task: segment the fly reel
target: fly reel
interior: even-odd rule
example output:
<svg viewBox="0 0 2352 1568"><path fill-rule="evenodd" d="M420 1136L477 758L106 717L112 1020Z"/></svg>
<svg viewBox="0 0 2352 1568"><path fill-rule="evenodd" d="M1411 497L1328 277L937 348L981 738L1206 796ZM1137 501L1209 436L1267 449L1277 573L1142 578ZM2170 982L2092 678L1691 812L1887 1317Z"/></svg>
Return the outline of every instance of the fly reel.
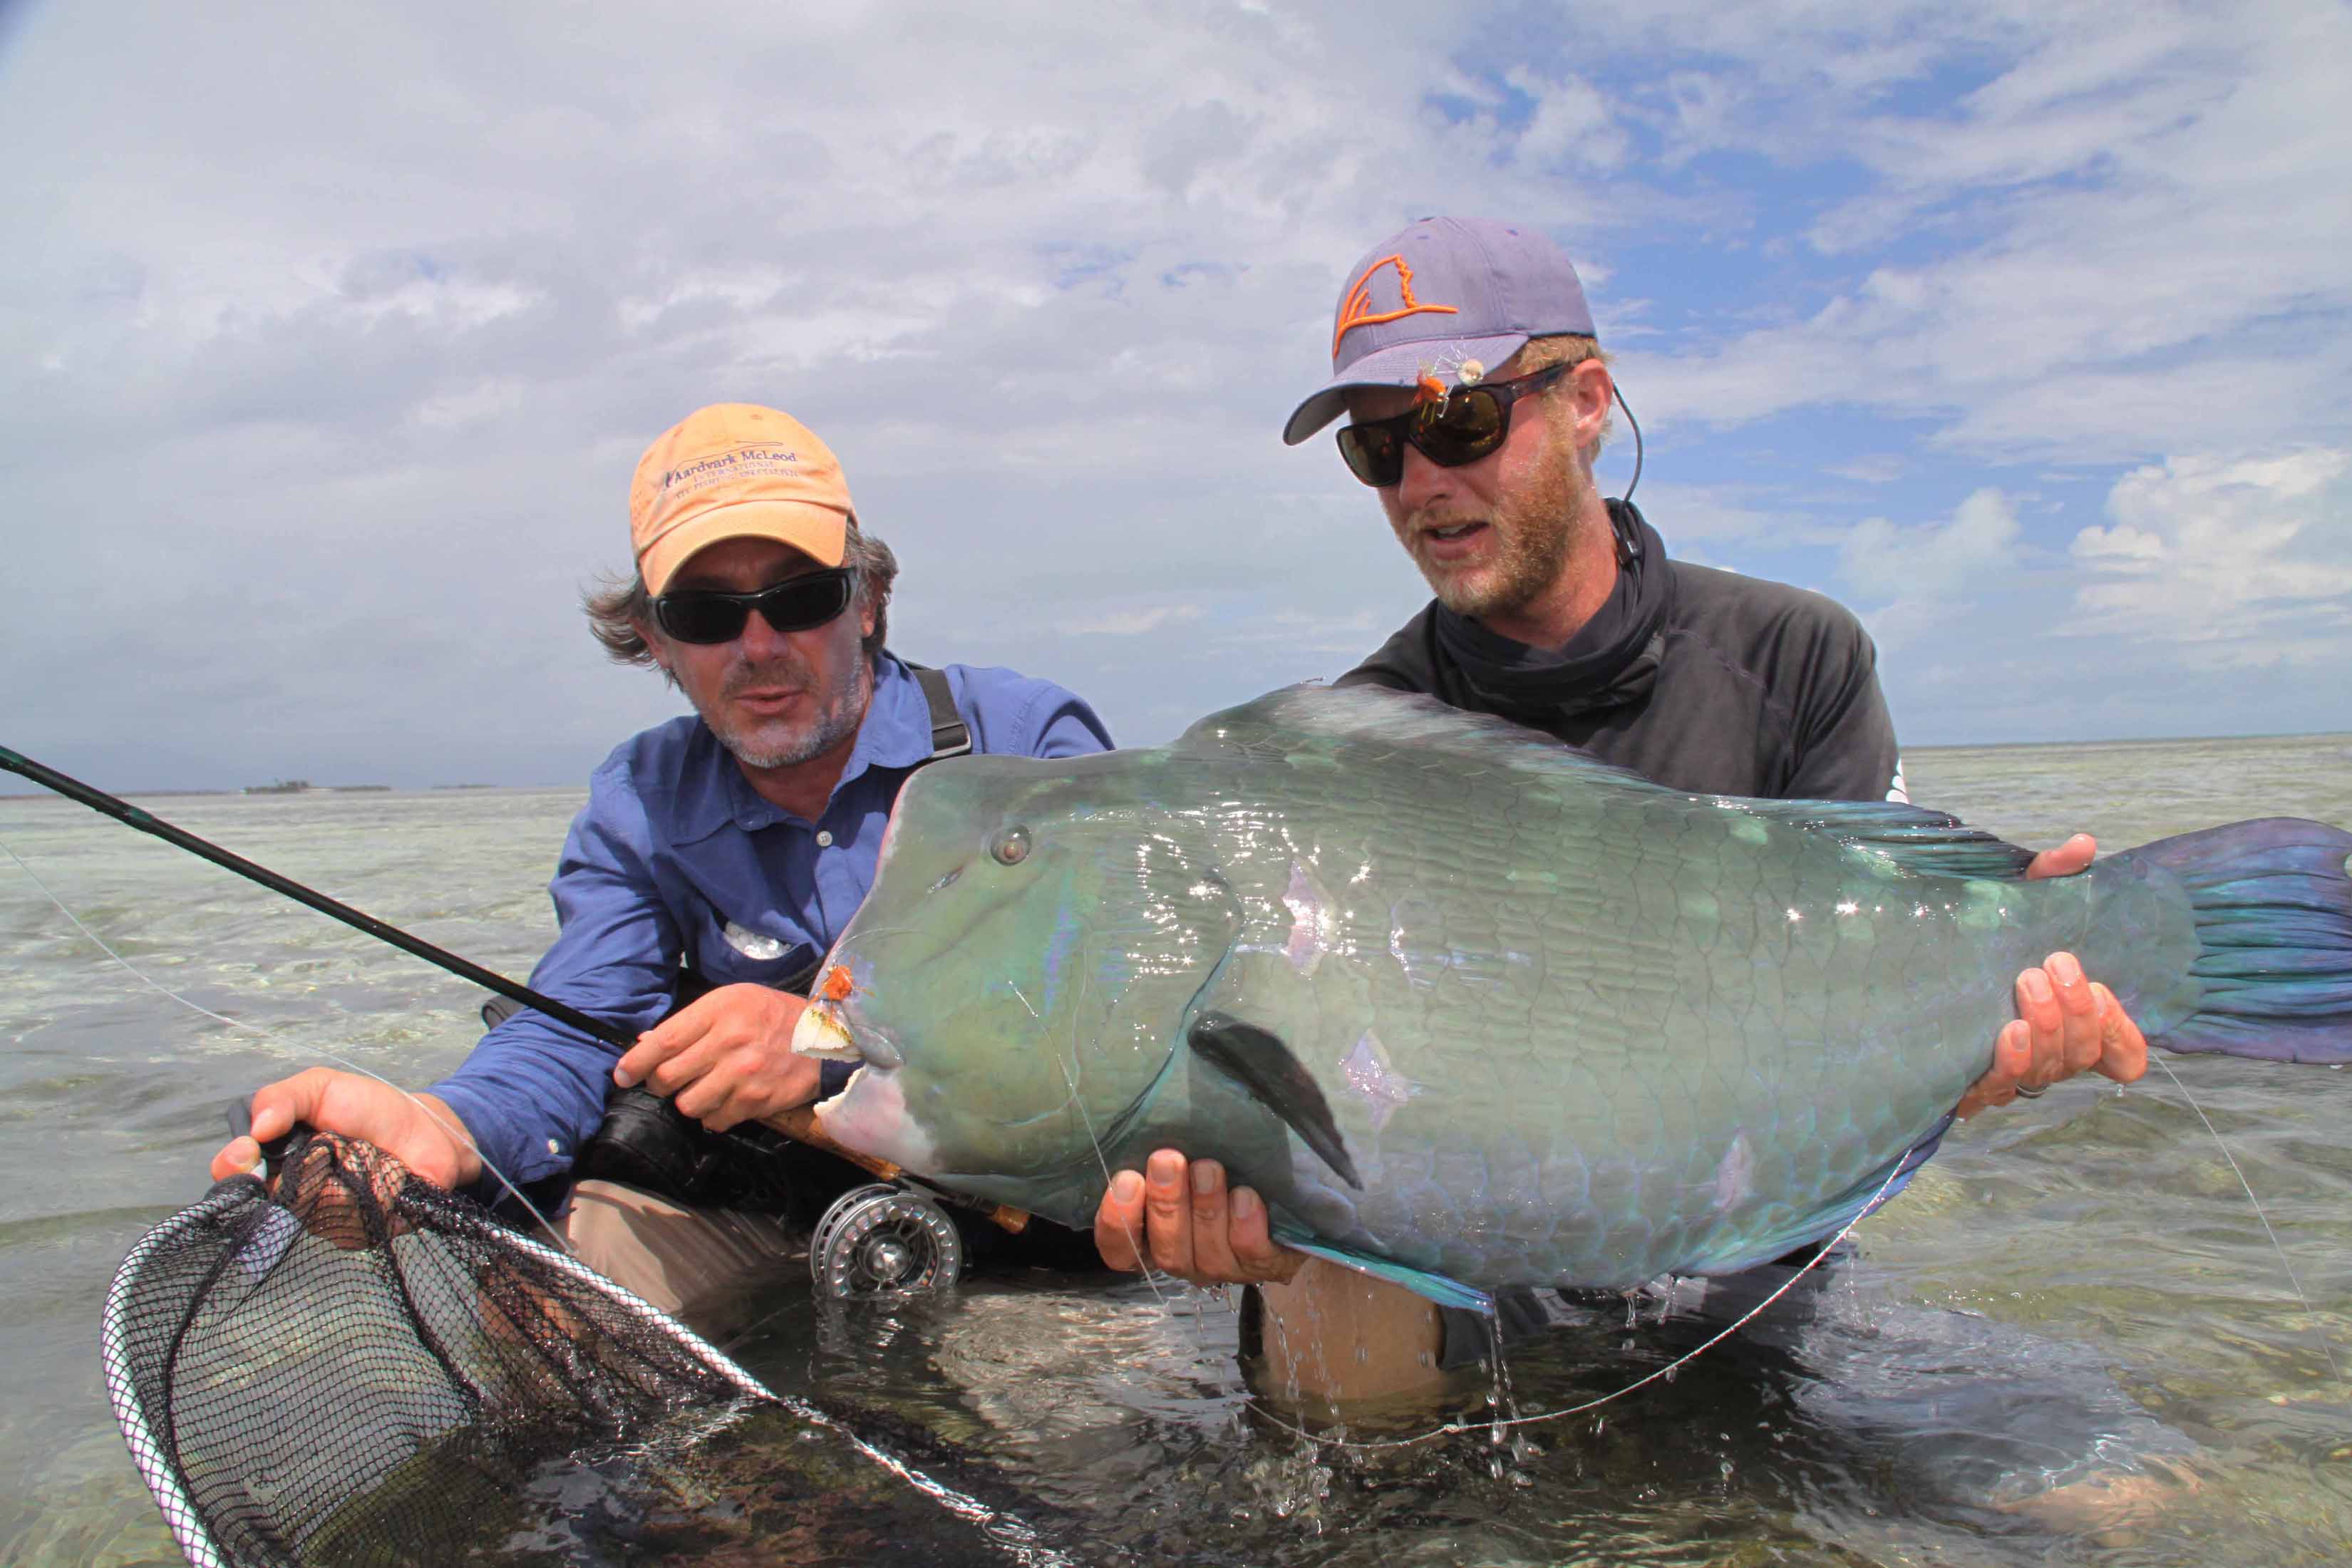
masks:
<svg viewBox="0 0 2352 1568"><path fill-rule="evenodd" d="M877 1184L855 1188L837 1198L820 1219L810 1239L809 1260L817 1295L844 1300L932 1293L951 1287L961 1273L963 1240L947 1214L929 1198L902 1187Z"/></svg>

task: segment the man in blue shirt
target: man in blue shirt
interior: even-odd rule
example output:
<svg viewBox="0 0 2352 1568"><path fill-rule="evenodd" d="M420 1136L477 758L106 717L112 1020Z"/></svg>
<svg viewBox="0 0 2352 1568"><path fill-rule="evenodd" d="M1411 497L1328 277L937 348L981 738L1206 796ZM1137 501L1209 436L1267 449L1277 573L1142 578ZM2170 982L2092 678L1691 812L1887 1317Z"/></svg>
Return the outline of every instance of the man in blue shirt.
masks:
<svg viewBox="0 0 2352 1568"><path fill-rule="evenodd" d="M531 1010L498 1024L456 1072L419 1096L355 1074L317 1068L265 1088L253 1098L254 1136L269 1140L299 1121L370 1141L439 1184L497 1191L562 1177L603 1118L611 1090L643 1084L713 1132L774 1116L818 1097L821 1064L788 1050L803 998L777 986L811 971L868 891L898 787L935 752L935 719L962 727L974 752L1055 758L1107 750L1111 741L1089 706L1066 689L1003 669L950 666L940 673L954 715L938 714L916 671L883 647L896 562L887 544L858 528L838 463L820 440L784 414L747 405L702 408L654 443L639 465L631 498L635 579L587 603L594 632L617 660L659 667L697 710L631 738L597 770L551 886L562 931L530 979L534 989L642 1032L625 1055ZM797 1239L774 1217L692 1208L606 1183L582 1183L563 1227L582 1258L667 1308L685 1310L789 1257ZM257 1145L241 1137L214 1157L215 1179L258 1163ZM683 966L709 990L671 1016Z"/></svg>

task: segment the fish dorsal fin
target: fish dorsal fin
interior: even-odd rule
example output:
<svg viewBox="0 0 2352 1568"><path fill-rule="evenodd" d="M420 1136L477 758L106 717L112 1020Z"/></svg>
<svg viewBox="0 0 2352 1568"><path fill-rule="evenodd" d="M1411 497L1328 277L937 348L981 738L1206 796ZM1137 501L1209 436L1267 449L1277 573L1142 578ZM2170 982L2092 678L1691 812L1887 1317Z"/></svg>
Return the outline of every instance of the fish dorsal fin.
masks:
<svg viewBox="0 0 2352 1568"><path fill-rule="evenodd" d="M1818 832L1881 855L1909 872L1961 879L2012 879L2021 877L2032 853L1940 813L1898 803L1760 799L1675 792L1557 739L1495 716L1467 712L1429 697L1370 687L1330 688L1309 684L1283 689L1198 721L1172 744L1179 752L1292 756L1306 749L1328 751L1330 762L1345 768L1360 746L1367 756L1414 751L1454 763L1465 763L1549 778L1565 785L1654 796L1662 801L1699 802L1796 829Z"/></svg>
<svg viewBox="0 0 2352 1568"><path fill-rule="evenodd" d="M1892 802L1780 801L1714 796L1723 807L1794 828L1822 833L1865 850L1875 851L1905 869L1922 874L1961 879L2021 879L2034 853L1982 830L1969 827L1947 814Z"/></svg>
<svg viewBox="0 0 2352 1568"><path fill-rule="evenodd" d="M1200 1059L1234 1081L1286 1124L1342 1179L1360 1191L1364 1186L1319 1086L1283 1040L1270 1032L1214 1011L1200 1014L1187 1033L1188 1043Z"/></svg>

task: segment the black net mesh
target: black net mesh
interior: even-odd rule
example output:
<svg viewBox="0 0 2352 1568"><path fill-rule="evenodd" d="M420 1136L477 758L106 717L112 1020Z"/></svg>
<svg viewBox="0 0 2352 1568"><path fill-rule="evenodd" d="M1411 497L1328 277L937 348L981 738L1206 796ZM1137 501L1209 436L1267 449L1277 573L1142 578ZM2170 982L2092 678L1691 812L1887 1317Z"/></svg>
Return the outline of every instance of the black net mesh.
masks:
<svg viewBox="0 0 2352 1568"><path fill-rule="evenodd" d="M550 1458L593 1467L604 1457L684 1441L769 1398L756 1383L679 1325L554 1251L527 1240L362 1142L316 1135L289 1147L275 1197L253 1179L236 1179L149 1234L123 1263L109 1297L101 1337L109 1390L135 1460L192 1563L247 1564L398 1563L451 1561L515 1498L542 1484Z"/></svg>

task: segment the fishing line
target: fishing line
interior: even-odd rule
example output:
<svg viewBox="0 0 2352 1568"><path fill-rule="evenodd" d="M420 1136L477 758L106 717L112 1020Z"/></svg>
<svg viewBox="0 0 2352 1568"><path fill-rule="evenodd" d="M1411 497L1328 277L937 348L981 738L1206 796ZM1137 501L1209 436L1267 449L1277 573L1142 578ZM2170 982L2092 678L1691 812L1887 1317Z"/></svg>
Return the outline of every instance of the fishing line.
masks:
<svg viewBox="0 0 2352 1568"><path fill-rule="evenodd" d="M1066 1067L1058 1051L1054 1055L1057 1068L1063 1074L1070 1097L1069 1103L1077 1110L1106 1181L1106 1193L1114 1179L1097 1134L1086 1110L1073 1073L1076 1064L1076 1033L1081 1010L1074 1005L1071 1062ZM1120 1226L1138 1261L1139 1271L1164 1310L1171 1306L1167 1296L1162 1292L1142 1247L1142 1242L1130 1226ZM1017 985L1008 982L1008 987L1034 1020L1043 1025L1043 1019ZM1083 1001L1085 976L1082 969L1078 1001Z"/></svg>
<svg viewBox="0 0 2352 1568"><path fill-rule="evenodd" d="M1032 1527L1016 1516L944 1484L866 1440L852 1428L803 1400L789 1395L776 1395L779 1404L806 1423L833 1430L862 1455L950 1512L981 1528L992 1542L1021 1563L1039 1564L1044 1568L1077 1568L1073 1560L1045 1544Z"/></svg>
<svg viewBox="0 0 2352 1568"><path fill-rule="evenodd" d="M2225 1141L2184 1083L2165 1059L2151 1053L2150 1058L2166 1074L2200 1120L2242 1188L2263 1226L2305 1314L2314 1319L2314 1334L2320 1343L2333 1376L2342 1379L2328 1337L2319 1330L2314 1310L2267 1215Z"/></svg>
<svg viewBox="0 0 2352 1568"><path fill-rule="evenodd" d="M464 1127L440 1116L419 1096L362 1064L321 1046L304 1041L300 1049L322 1057L353 1072L385 1085L410 1100L425 1117L471 1150L499 1184L568 1254L571 1247L561 1233L481 1150ZM89 927L2 837L0 848L68 921L111 960L155 991L201 1015L226 1026L277 1043L286 1037L216 1013L160 983L128 960Z"/></svg>
<svg viewBox="0 0 2352 1568"><path fill-rule="evenodd" d="M1073 1560L1047 1545L1024 1520L940 1481L877 1447L813 1405L786 1394L772 1397L803 1422L833 1430L858 1453L948 1511L981 1529L992 1543L1021 1563L1042 1568L1076 1568ZM111 960L161 994L226 1026L276 1041L279 1037L270 1031L220 1014L165 986L128 960L91 930L2 837L0 848L68 921ZM469 1146L504 1188L537 1221L543 1233L568 1254L572 1251L563 1235L480 1150L463 1127L439 1116L420 1097L359 1063L322 1047L305 1047L401 1093L430 1120Z"/></svg>
<svg viewBox="0 0 2352 1568"><path fill-rule="evenodd" d="M1589 1412L1663 1379L1670 1380L1682 1368L1743 1328L1809 1274L1875 1209L1902 1172L1911 1152L1906 1152L1867 1204L1785 1281L1734 1321L1685 1354L1615 1391L1559 1410L1475 1422L1450 1422L1412 1437L1365 1442L1321 1436L1259 1407L1261 1415L1274 1426L1317 1445L1365 1452L1407 1447L1481 1430L1496 1435L1508 1428L1539 1424ZM1496 1348L1498 1359L1502 1352L1499 1341Z"/></svg>

